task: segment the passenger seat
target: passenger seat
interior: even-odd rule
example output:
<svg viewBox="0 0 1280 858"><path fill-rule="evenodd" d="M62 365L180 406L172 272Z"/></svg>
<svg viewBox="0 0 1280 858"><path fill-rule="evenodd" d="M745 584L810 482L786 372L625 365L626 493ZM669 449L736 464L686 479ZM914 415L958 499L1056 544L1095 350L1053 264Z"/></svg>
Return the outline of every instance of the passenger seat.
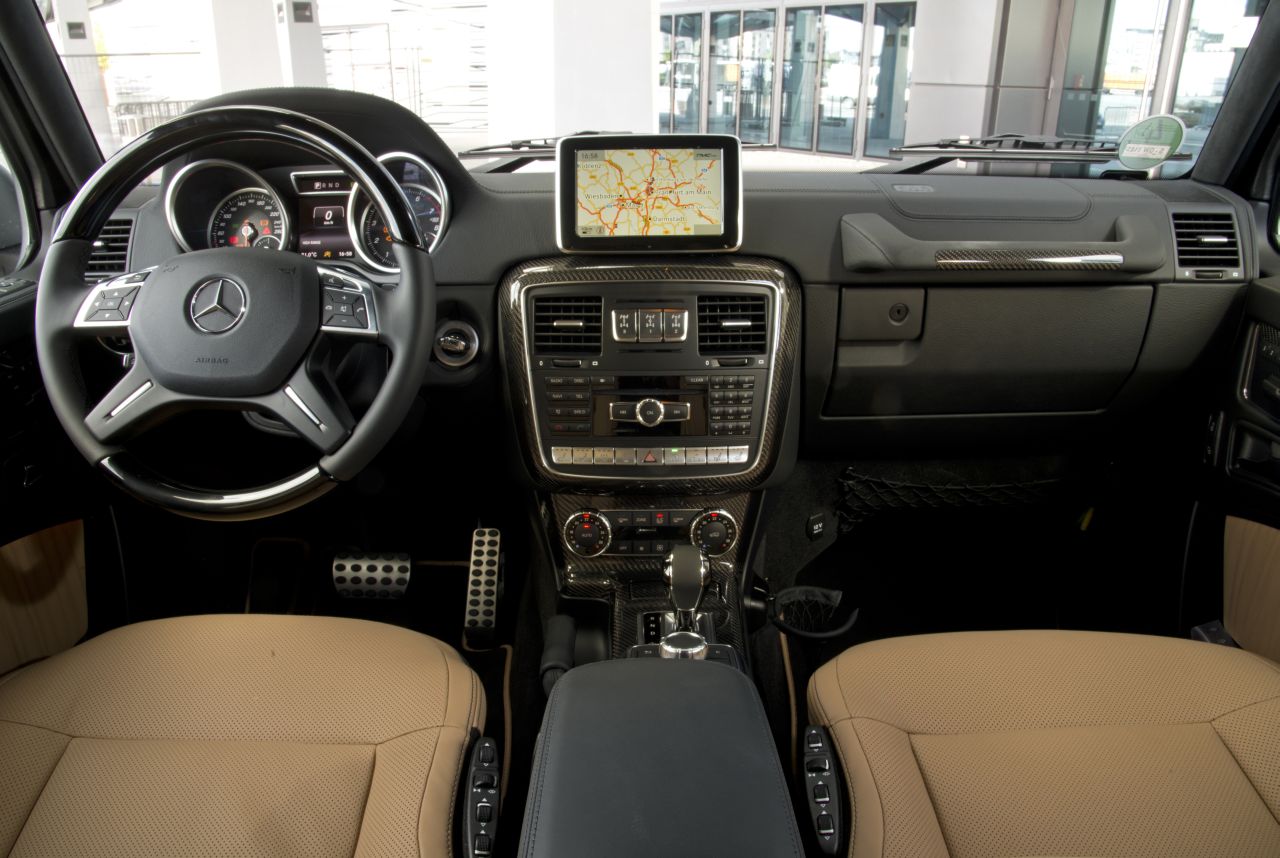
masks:
<svg viewBox="0 0 1280 858"><path fill-rule="evenodd" d="M883 640L854 647L819 669L809 685L811 718L828 727L842 762L854 809L850 856L985 858L1000 856L1118 856L1136 858L1280 856L1280 666L1245 651L1189 640L1091 632L1015 631L931 635Z"/></svg>

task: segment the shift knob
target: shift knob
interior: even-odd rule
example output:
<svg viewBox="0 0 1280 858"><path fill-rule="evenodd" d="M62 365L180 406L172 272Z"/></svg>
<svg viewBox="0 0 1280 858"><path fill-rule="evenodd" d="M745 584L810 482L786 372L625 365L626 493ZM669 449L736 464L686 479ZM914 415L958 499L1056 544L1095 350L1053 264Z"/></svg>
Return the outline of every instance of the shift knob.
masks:
<svg viewBox="0 0 1280 858"><path fill-rule="evenodd" d="M692 545L675 545L665 559L664 576L679 630L694 630L696 626L696 613L710 575L708 561L700 549Z"/></svg>

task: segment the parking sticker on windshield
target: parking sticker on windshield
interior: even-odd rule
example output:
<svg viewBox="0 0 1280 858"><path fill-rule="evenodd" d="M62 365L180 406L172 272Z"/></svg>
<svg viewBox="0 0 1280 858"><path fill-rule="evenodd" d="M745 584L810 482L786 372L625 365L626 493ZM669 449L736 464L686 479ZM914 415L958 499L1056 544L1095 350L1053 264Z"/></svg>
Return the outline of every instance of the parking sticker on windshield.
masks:
<svg viewBox="0 0 1280 858"><path fill-rule="evenodd" d="M1156 115L1143 120L1130 127L1122 136L1117 147L1117 156L1122 165L1129 169L1144 170L1154 168L1174 155L1182 143L1185 133L1185 125L1178 117L1171 115Z"/></svg>

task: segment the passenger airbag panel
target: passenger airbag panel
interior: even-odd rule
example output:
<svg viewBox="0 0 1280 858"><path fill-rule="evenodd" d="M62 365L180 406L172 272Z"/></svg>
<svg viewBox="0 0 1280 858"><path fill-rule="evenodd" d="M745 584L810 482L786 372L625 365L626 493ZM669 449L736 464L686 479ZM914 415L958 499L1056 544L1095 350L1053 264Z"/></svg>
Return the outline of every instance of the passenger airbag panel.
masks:
<svg viewBox="0 0 1280 858"><path fill-rule="evenodd" d="M822 412L835 417L906 415L1092 411L1105 408L1133 370L1141 349L1154 294L1151 286L962 288L950 287L927 289L927 311L921 338L907 342L839 341L833 374Z"/></svg>

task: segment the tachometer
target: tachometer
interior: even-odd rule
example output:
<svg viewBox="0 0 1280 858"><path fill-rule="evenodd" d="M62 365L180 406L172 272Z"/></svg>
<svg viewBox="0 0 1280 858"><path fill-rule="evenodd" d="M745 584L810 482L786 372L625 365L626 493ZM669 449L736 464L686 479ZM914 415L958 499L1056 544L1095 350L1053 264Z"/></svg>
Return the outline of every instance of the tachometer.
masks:
<svg viewBox="0 0 1280 858"><path fill-rule="evenodd" d="M396 268L396 263L392 251L392 239L381 216L370 204L365 204L360 223L360 234L361 246L371 261L387 268ZM433 246L439 235L444 214L442 202L437 195L425 186L414 183L406 183L401 186L412 207L420 228L429 246Z"/></svg>
<svg viewBox="0 0 1280 858"><path fill-rule="evenodd" d="M256 247L278 250L284 249L287 238L286 221L279 202L273 193L263 188L244 188L233 193L223 200L215 210L209 224L209 247L235 247L239 248Z"/></svg>

